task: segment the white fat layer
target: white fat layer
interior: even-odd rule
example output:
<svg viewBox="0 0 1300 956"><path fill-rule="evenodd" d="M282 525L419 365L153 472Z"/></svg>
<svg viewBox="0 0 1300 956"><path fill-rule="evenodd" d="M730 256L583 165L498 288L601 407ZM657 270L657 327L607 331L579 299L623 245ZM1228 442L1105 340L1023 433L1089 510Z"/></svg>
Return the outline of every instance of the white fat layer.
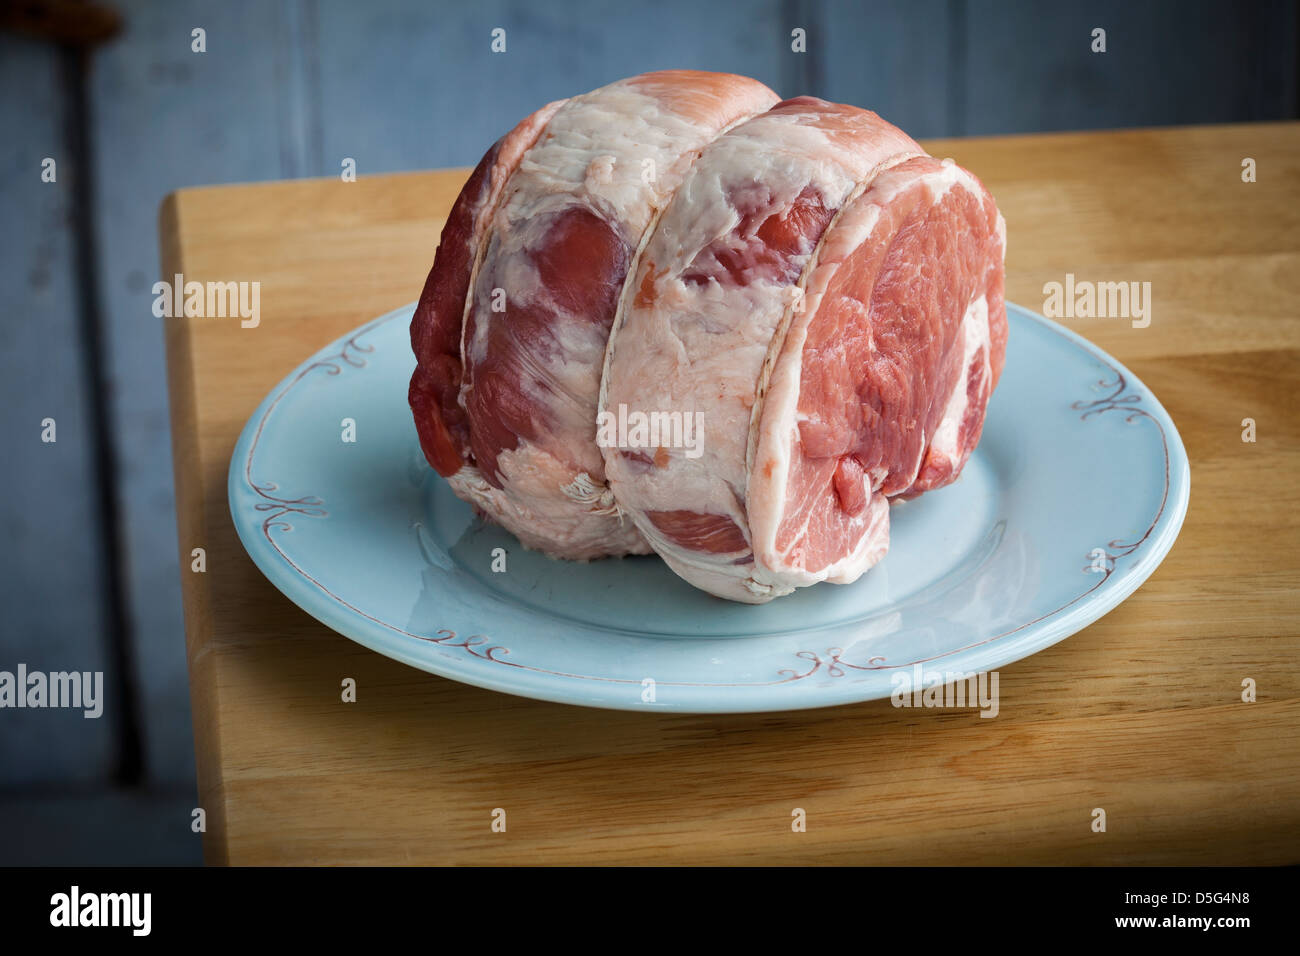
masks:
<svg viewBox="0 0 1300 956"><path fill-rule="evenodd" d="M568 497L550 493L573 475L572 469L534 446L526 445L500 454L497 465L511 488L509 493L489 484L475 467L467 464L447 480L454 493L499 524L513 531L526 548L569 560L588 560L614 554L646 554L651 550L631 521L611 512L598 493L584 498L582 478L591 486L589 475L570 481ZM571 506L576 499L582 499L582 507Z"/></svg>
<svg viewBox="0 0 1300 956"><path fill-rule="evenodd" d="M930 454L945 457L955 462L960 458L960 426L968 406L967 386L969 382L970 365L980 349L984 349L985 381L991 376L990 361L990 337L988 304L985 296L980 294L968 307L962 319L963 339L962 368L958 378L945 406L941 420L930 442Z"/></svg>
<svg viewBox="0 0 1300 956"><path fill-rule="evenodd" d="M474 219L472 240L474 249L478 251L484 247L482 240L494 217L507 183L529 149L544 130L546 125L567 100L558 100L548 104L537 111L504 137L490 176L490 185L486 203L480 215Z"/></svg>
<svg viewBox="0 0 1300 956"><path fill-rule="evenodd" d="M838 208L861 182L900 157L924 155L914 141L871 113L815 102L799 112L767 113L737 127L706 148L663 214L641 256L638 274L628 285L610 343L601 405L700 413L703 429L702 454L692 460L680 449L666 449L665 465L649 469L627 461L615 450L605 449L606 472L618 501L679 574L704 590L738 601L767 600L791 589L766 579L752 563L736 562L744 552L723 555L694 552L662 539L644 513L680 510L730 517L748 536L746 509L746 448L759 376L773 336L791 302L790 283L753 277L747 284L689 283L682 276L704 250L720 239L739 251L737 199L748 205L755 226L771 215L783 213L806 188L813 189L828 208ZM655 301L647 307L636 302L650 269ZM851 129L830 133L818 123L827 115ZM804 267L815 251L811 243L795 260Z"/></svg>

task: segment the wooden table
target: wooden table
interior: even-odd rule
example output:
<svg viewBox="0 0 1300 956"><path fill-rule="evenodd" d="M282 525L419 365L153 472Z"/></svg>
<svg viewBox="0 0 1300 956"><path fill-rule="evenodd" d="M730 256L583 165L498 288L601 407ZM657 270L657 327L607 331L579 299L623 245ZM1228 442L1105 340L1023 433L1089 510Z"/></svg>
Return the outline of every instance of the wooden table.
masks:
<svg viewBox="0 0 1300 956"><path fill-rule="evenodd" d="M268 584L241 549L227 510L226 470L238 432L265 393L308 354L371 317L416 299L464 171L190 189L169 196L161 211L163 276L261 281L262 324L250 331L227 319L165 319L185 608L201 803L207 812L206 855L210 863L1265 863L1300 862L1299 427L1296 398L1300 359L1300 123L938 141L927 147L974 170L992 190L1009 223L1008 299L1039 310L1048 280L1151 281L1154 308L1148 329L1110 318L1066 322L1131 367L1155 391L1178 425L1192 462L1192 501L1181 537L1167 560L1132 598L1081 634L1001 671L1001 715L892 708L888 701L777 715L683 716L606 712L515 698L430 676L370 652L316 623ZM339 702L342 676L362 688L357 704ZM807 833L791 832L792 808L808 812ZM490 813L507 808L508 832L493 833ZM194 547L206 548L207 572L190 572ZM1092 832L1092 808L1106 808L1107 832ZM1257 183L1241 182L1245 157L1257 161ZM1258 441L1242 442L1242 419L1257 422ZM1257 683L1257 702L1240 700L1246 677Z"/></svg>

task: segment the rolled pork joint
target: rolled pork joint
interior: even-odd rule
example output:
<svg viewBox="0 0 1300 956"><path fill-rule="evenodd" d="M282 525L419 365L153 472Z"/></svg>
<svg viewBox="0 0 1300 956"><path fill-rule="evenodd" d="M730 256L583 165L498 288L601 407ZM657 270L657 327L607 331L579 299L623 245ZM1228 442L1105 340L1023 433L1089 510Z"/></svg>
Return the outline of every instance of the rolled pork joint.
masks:
<svg viewBox="0 0 1300 956"><path fill-rule="evenodd" d="M954 481L980 436L985 408L1002 368L1007 335L1003 291L1004 224L984 186L954 163L932 159L905 134L868 111L803 97L787 101L716 139L697 160L647 242L620 306L606 360L600 408L692 413L703 429L698 449L604 447L608 481L617 502L676 573L707 592L739 602L760 603L820 581L851 583L884 556L889 544L889 503Z"/></svg>
<svg viewBox="0 0 1300 956"><path fill-rule="evenodd" d="M1003 365L1007 331L1003 293L1004 223L987 191L971 173L929 156L911 138L873 113L808 97L783 101L757 81L724 74L670 71L633 78L539 109L492 147L471 176L451 212L410 330L417 362L409 397L425 456L459 496L532 548L572 560L655 551L686 581L723 598L757 604L817 582L851 583L879 560L888 549L890 503L955 481L980 437L984 412ZM602 438L604 423L638 417L697 424L696 433L651 430L651 442Z"/></svg>
<svg viewBox="0 0 1300 956"><path fill-rule="evenodd" d="M412 342L418 363L408 394L427 459L462 499L518 536L522 543L556 557L583 559L650 551L634 523L621 513L606 483L603 458L595 442L596 405L608 336L628 270L652 224L670 200L701 150L727 129L769 109L779 98L762 83L736 75L667 70L631 78L543 108L514 129L485 155L454 205L412 324Z"/></svg>

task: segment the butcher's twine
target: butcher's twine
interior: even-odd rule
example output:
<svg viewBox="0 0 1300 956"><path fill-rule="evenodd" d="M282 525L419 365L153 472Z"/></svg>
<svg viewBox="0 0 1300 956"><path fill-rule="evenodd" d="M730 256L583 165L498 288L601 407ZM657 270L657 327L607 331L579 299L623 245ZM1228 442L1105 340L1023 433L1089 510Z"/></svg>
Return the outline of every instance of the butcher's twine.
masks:
<svg viewBox="0 0 1300 956"><path fill-rule="evenodd" d="M571 483L562 487L563 493L572 500L588 506L591 513L601 515L622 516L622 510L618 505L610 488L604 485L597 486L587 473L581 471Z"/></svg>

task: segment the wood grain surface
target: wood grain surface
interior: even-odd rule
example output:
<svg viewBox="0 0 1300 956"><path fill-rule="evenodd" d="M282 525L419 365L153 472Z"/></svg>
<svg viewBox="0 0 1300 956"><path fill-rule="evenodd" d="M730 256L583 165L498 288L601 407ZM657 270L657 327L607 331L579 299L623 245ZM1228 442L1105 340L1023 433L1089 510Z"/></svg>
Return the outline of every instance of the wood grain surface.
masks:
<svg viewBox="0 0 1300 956"><path fill-rule="evenodd" d="M694 716L607 712L515 698L430 676L372 653L318 624L272 588L241 549L227 510L225 474L238 433L263 395L310 353L370 318L416 299L465 170L192 189L171 194L161 209L162 274L201 281L260 281L262 318L256 330L229 319L165 319L186 626L207 862L240 864L517 863L1300 863L1300 550L1300 434L1296 397L1300 360L1300 123L933 141L926 148L969 167L989 185L1008 221L1007 298L1040 311L1049 280L1150 281L1153 307L1148 329L1118 318L1064 321L1126 364L1154 390L1177 424L1192 462L1191 506L1178 544L1148 582L1121 606L1076 636L1001 671L999 716L980 720L978 711L894 709L888 700L780 715ZM357 679L358 702L340 702L342 678ZM206 548L207 572L189 572L192 548ZM807 833L791 832L793 808L807 811ZM1257 183L1242 183L1242 159L1257 161ZM507 832L491 831L492 809L507 810ZM1242 442L1242 419L1257 422L1258 441ZM1257 702L1241 701L1243 678L1257 682ZM1091 830L1095 807L1107 811L1106 833Z"/></svg>

